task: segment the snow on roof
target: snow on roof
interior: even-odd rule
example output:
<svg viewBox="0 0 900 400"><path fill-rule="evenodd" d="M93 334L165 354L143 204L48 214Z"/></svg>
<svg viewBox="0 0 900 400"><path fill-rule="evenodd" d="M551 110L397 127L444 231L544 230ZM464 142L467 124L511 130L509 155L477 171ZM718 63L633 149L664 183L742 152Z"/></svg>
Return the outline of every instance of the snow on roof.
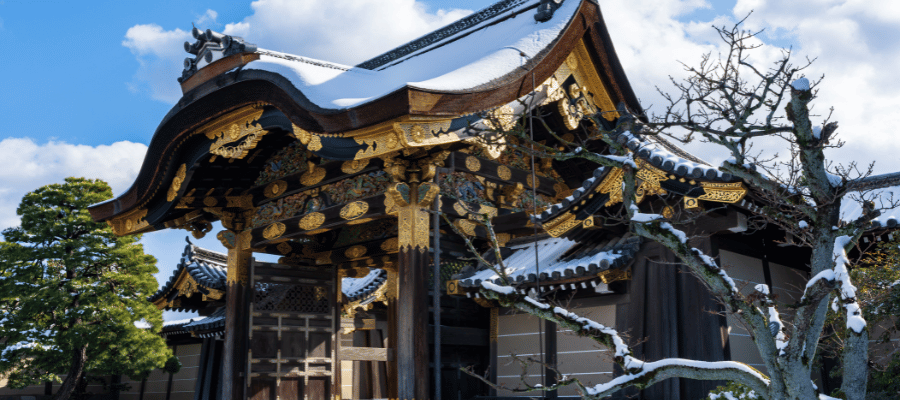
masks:
<svg viewBox="0 0 900 400"><path fill-rule="evenodd" d="M343 278L341 285L341 289L344 295L351 301L367 296L379 288L386 280L387 276L385 270L381 269L372 269L365 277L359 278Z"/></svg>
<svg viewBox="0 0 900 400"><path fill-rule="evenodd" d="M339 109L357 106L381 97L407 85L420 89L442 91L466 91L488 84L512 72L553 44L568 25L581 1L569 0L564 2L549 21L537 24L529 15L518 16L495 23L512 13L534 5L538 0L523 2L504 13L483 21L464 31L466 36L456 35L428 46L425 50L407 55L385 68L375 71L260 49L260 59L245 65L244 70L257 69L276 73L285 77L313 103L327 109Z"/></svg>
<svg viewBox="0 0 900 400"><path fill-rule="evenodd" d="M630 260L640 245L641 239L627 234L619 238L600 240L587 239L577 242L564 238L548 238L536 241L537 253L535 249L535 242L512 246L513 253L504 259L508 278L514 282L535 282L539 272L541 281L549 283L556 280L596 274L601 271L622 266ZM480 285L483 281L496 282L501 278L492 269L486 268L475 272L471 276L460 279L460 285L470 287ZM494 269L499 269L500 265L495 265Z"/></svg>
<svg viewBox="0 0 900 400"><path fill-rule="evenodd" d="M168 281L159 288L159 290L148 298L149 301L155 301L164 296L172 289L183 269L186 269L192 278L199 284L208 288L220 290L226 290L227 265L226 256L223 254L194 246L189 240L178 265Z"/></svg>
<svg viewBox="0 0 900 400"><path fill-rule="evenodd" d="M841 221L848 222L854 221L862 215L863 211L861 202L859 200L860 192L851 192L846 194L842 200L840 214ZM896 200L900 200L900 185L871 190L867 193L865 198L874 200L876 208L889 207L891 202ZM883 210L880 216L874 219L873 223L877 227L881 226L894 227L900 222L900 209L895 209L891 210Z"/></svg>

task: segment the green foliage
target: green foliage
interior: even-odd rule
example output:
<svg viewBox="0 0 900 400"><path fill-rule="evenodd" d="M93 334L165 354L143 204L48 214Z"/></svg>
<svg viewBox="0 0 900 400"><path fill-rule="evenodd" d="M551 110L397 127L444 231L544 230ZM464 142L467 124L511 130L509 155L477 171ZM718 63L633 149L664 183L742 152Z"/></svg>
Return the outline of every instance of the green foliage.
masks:
<svg viewBox="0 0 900 400"><path fill-rule="evenodd" d="M88 205L112 198L112 191L104 181L68 177L63 184L47 185L25 195L17 211L21 219L21 226L3 230L5 241L0 243L0 337L8 338L0 346L0 374L8 374L10 387L16 388L48 381L60 381L56 374L69 374L81 365L77 355L84 351L84 375L96 376L124 374L136 379L146 376L151 369L162 367L171 354L158 332L162 325L161 312L145 299L158 285L152 275L157 271L154 258L144 253L137 236L116 237L106 224L94 222L86 209ZM148 329L136 328L135 321L146 320L152 326Z"/></svg>
<svg viewBox="0 0 900 400"><path fill-rule="evenodd" d="M712 400L757 400L762 399L755 392L748 387L738 383L730 382L723 386L719 386L715 389L711 391L707 399Z"/></svg>
<svg viewBox="0 0 900 400"><path fill-rule="evenodd" d="M869 398L878 399L900 398L900 370L900 355L895 354L888 365L883 369L874 369L870 372L867 395Z"/></svg>
<svg viewBox="0 0 900 400"><path fill-rule="evenodd" d="M172 374L176 374L181 370L182 366L181 362L177 357L173 355L166 361L162 369L166 372Z"/></svg>

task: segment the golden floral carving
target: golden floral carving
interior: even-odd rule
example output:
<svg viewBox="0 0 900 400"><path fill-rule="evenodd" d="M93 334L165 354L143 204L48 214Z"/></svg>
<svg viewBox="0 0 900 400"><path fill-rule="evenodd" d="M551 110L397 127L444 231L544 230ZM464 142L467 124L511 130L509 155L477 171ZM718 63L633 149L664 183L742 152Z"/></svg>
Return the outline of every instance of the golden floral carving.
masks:
<svg viewBox="0 0 900 400"><path fill-rule="evenodd" d="M181 187L183 183L186 176L186 164L181 164L174 177L167 193L167 201L172 202L177 196L177 194Z"/></svg>
<svg viewBox="0 0 900 400"><path fill-rule="evenodd" d="M342 172L346 174L353 174L358 172L365 168L369 163L369 159L363 160L353 160L344 162L341 167Z"/></svg>
<svg viewBox="0 0 900 400"><path fill-rule="evenodd" d="M325 168L317 168L316 164L312 161L308 161L308 168L307 172L302 175L300 179L301 184L305 186L309 186L314 185L320 182L325 177L326 173Z"/></svg>
<svg viewBox="0 0 900 400"><path fill-rule="evenodd" d="M725 203L734 203L741 200L746 195L747 191L742 182L727 183L709 182L701 182L701 185L706 193L698 197L698 199Z"/></svg>
<svg viewBox="0 0 900 400"><path fill-rule="evenodd" d="M276 222L271 224L263 230L262 234L264 238L269 240L277 238L281 236L285 232L286 228L285 224L278 222Z"/></svg>
<svg viewBox="0 0 900 400"><path fill-rule="evenodd" d="M480 170L481 168L481 164L477 157L472 156L468 156L465 161L466 167L471 171L476 172Z"/></svg>
<svg viewBox="0 0 900 400"><path fill-rule="evenodd" d="M349 248L345 250L344 255L349 259L356 259L362 257L367 251L366 247L360 245L356 245Z"/></svg>
<svg viewBox="0 0 900 400"><path fill-rule="evenodd" d="M573 228L582 224L582 220L577 219L574 214L567 212L562 215L548 222L543 224L545 231L550 235L554 237L559 237L561 236Z"/></svg>
<svg viewBox="0 0 900 400"><path fill-rule="evenodd" d="M398 215L398 242L400 247L407 247L423 252L429 248L429 222L428 213L416 205L410 205L400 208Z"/></svg>
<svg viewBox="0 0 900 400"><path fill-rule="evenodd" d="M340 217L346 220L350 220L355 219L363 215L367 212L369 207L368 203L361 201L356 201L350 203L346 205L340 210Z"/></svg>
<svg viewBox="0 0 900 400"><path fill-rule="evenodd" d="M420 125L414 125L410 130L410 136L412 140L416 143L422 143L425 139L425 132L424 128Z"/></svg>
<svg viewBox="0 0 900 400"><path fill-rule="evenodd" d="M511 169L504 165L501 165L497 167L497 176L504 180L510 180L511 178Z"/></svg>
<svg viewBox="0 0 900 400"><path fill-rule="evenodd" d="M496 109L490 112L482 122L488 129L496 131L509 131L515 127L516 117L514 110L511 106L507 104Z"/></svg>
<svg viewBox="0 0 900 400"><path fill-rule="evenodd" d="M288 186L287 183L281 180L277 180L268 184L264 190L264 196L268 198L272 198L277 197L283 194L286 190Z"/></svg>
<svg viewBox="0 0 900 400"><path fill-rule="evenodd" d="M299 223L299 227L304 230L312 230L320 227L325 220L325 215L319 212L314 212L308 214L301 219Z"/></svg>
<svg viewBox="0 0 900 400"><path fill-rule="evenodd" d="M263 108L258 106L251 106L232 113L218 121L211 124L209 128L205 130L205 135L210 139L216 140L210 146L210 153L229 159L243 159L251 149L255 148L257 144L268 131L262 128L258 121L263 112Z"/></svg>

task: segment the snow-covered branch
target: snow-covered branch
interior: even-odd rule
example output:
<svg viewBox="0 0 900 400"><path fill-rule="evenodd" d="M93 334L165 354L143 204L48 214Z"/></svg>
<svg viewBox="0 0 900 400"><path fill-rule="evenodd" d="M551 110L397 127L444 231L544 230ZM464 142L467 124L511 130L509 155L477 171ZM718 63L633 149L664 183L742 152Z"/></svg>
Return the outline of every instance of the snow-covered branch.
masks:
<svg viewBox="0 0 900 400"><path fill-rule="evenodd" d="M645 362L634 357L631 349L615 329L578 315L563 308L539 301L518 293L512 286L503 286L484 281L480 291L486 298L497 301L503 306L512 308L555 323L578 336L589 338L614 351L613 359L626 372L607 383L589 387L579 384L582 388L584 397L600 399L620 389L632 386L643 388L668 378L686 378L702 380L728 380L740 382L754 389L759 393L766 393L769 382L768 378L758 371L742 363L731 361L709 362L675 358L671 358L650 362ZM573 385L577 379L571 379Z"/></svg>

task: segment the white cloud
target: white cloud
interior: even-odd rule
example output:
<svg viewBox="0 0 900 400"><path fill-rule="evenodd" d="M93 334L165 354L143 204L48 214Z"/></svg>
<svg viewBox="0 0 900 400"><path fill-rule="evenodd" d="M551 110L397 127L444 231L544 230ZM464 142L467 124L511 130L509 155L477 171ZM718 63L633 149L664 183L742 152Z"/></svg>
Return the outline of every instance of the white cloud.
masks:
<svg viewBox="0 0 900 400"><path fill-rule="evenodd" d="M835 107L834 120L840 121L839 138L847 141L846 147L829 153L836 161L844 163L855 160L863 164L877 159L876 170L880 173L900 170L897 154L900 150L900 141L894 140L893 131L900 123L900 115L894 111L900 108L900 81L892 76L900 64L900 44L893 39L900 35L900 3L888 1L799 0L795 1L737 0L730 9L716 9L720 13L713 21L695 20L681 17L706 6L704 2L669 0L612 0L603 2L601 6L615 46L630 81L643 105L653 105L657 112L664 101L655 92L655 86L670 91L669 74L677 79L685 76L679 61L696 66L702 53L720 51L719 41L710 25L729 26L753 10L745 26L751 30L766 29L760 38L767 45L758 51L759 64L764 65L776 59L780 46L792 46L794 59L799 63L808 57L818 59L806 73L813 78L825 76L814 111L826 114L829 107ZM710 152L709 147L691 145L691 150L716 164L723 159L723 155ZM762 145L773 151L782 144L770 141Z"/></svg>
<svg viewBox="0 0 900 400"><path fill-rule="evenodd" d="M226 24L225 33L241 36L261 47L346 64L354 64L365 60L441 27L471 13L467 10L439 10L430 14L421 2L410 0L356 0L352 1L328 0L310 0L301 2L286 0L259 0L251 4L254 13L238 23Z"/></svg>
<svg viewBox="0 0 900 400"><path fill-rule="evenodd" d="M468 10L438 10L430 13L422 2L411 0L311 0L298 1L278 0L260 0L252 3L253 14L239 21L226 24L223 32L241 37L263 48L341 63L354 64L365 60L472 13ZM123 45L131 50L140 65L129 87L134 91L147 93L154 99L173 104L182 96L177 80L183 69L183 60L190 55L183 51L183 41L193 41L189 31L179 29L167 30L156 24L142 24L128 28ZM196 18L197 27L203 29L219 26L218 15L214 10L207 10L205 14Z"/></svg>
<svg viewBox="0 0 900 400"><path fill-rule="evenodd" d="M24 194L41 186L53 183L60 183L66 177L70 176L102 179L110 184L115 194L123 192L132 184L138 172L147 149L147 145L125 141L117 142L110 145L91 146L52 141L42 144L35 143L31 138L7 138L0 141L0 153L5 154L5 164L16 167L0 169L0 230L20 224L16 210Z"/></svg>
<svg viewBox="0 0 900 400"><path fill-rule="evenodd" d="M132 91L148 93L151 98L169 103L175 103L182 95L180 87L176 79L181 76L183 68L183 60L189 55L184 52L183 42L192 40L190 32L179 29L167 31L157 24L147 24L145 25L136 25L128 29L122 44L131 50L139 64L138 70L129 86Z"/></svg>
<svg viewBox="0 0 900 400"><path fill-rule="evenodd" d="M219 25L217 20L218 16L217 12L211 9L207 9L204 14L196 18L196 24L203 26L208 24L215 25Z"/></svg>

